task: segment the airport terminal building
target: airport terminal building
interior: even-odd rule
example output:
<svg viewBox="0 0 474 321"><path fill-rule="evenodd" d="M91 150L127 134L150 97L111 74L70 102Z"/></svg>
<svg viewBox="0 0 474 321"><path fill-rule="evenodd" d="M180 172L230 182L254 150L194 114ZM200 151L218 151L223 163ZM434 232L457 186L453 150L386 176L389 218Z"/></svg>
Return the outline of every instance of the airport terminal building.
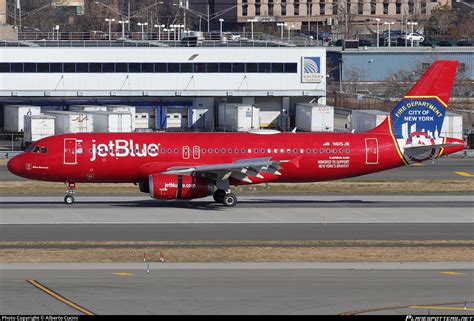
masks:
<svg viewBox="0 0 474 321"><path fill-rule="evenodd" d="M287 120L296 103L313 102L325 103L326 91L326 52L325 48L305 47L107 47L66 47L48 46L44 47L3 47L0 65L0 105L31 105L66 110L73 105L122 105L135 106L138 112L149 113L149 129L158 130L174 127L210 130L217 130L218 108L230 104L243 104L260 108L260 127L287 130Z"/></svg>

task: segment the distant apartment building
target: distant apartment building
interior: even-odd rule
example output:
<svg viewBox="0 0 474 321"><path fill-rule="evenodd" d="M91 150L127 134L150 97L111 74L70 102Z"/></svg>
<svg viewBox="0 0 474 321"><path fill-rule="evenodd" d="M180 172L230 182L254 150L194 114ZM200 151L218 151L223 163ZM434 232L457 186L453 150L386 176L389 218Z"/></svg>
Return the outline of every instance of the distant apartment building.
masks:
<svg viewBox="0 0 474 321"><path fill-rule="evenodd" d="M431 10L439 5L447 4L451 7L451 0L348 0L344 1L330 0L238 0L238 8L237 13L239 22L247 22L249 18L257 21L280 22L288 22L295 26L296 29L306 29L309 24L318 22L321 25L341 25L347 15L349 21L360 22L373 22L375 25L375 19L378 18L382 21L392 21L397 22L409 20L415 20L426 19L430 14Z"/></svg>

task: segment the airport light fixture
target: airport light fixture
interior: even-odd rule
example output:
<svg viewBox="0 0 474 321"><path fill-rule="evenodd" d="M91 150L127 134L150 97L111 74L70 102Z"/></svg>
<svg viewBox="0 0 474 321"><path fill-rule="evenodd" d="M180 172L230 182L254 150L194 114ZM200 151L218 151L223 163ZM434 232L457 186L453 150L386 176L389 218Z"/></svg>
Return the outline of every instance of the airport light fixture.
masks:
<svg viewBox="0 0 474 321"><path fill-rule="evenodd" d="M54 41L54 33L56 29L57 34L57 38L58 42L60 39L59 30L60 26L59 25L55 25L57 26L53 27L53 37L52 37Z"/></svg>
<svg viewBox="0 0 474 321"><path fill-rule="evenodd" d="M385 21L384 24L384 25L388 25L388 47L391 47L391 41L390 26L396 23L394 22L389 22Z"/></svg>
<svg viewBox="0 0 474 321"><path fill-rule="evenodd" d="M93 4L100 5L114 12L122 17L122 19L126 17L127 19L125 20L131 21L131 17L132 18L139 15L155 6L162 4L164 4L165 3L161 1L155 3L136 11L133 13L131 13L130 6L130 0L128 0L128 9L127 11L123 11L115 9L114 7L110 6L98 1L94 1ZM130 23L128 26L128 30L130 33Z"/></svg>
<svg viewBox="0 0 474 321"><path fill-rule="evenodd" d="M417 22L413 22L409 21L408 23L407 21L407 25L411 25L411 47L413 47L414 43L413 35L414 31L414 26L419 24Z"/></svg>
<svg viewBox="0 0 474 321"><path fill-rule="evenodd" d="M224 21L225 20L221 18L219 19L220 27L220 39L222 39L222 25Z"/></svg>
<svg viewBox="0 0 474 321"><path fill-rule="evenodd" d="M178 25L172 24L174 25L170 25L171 29L172 32L173 30L173 40L176 41L176 28L179 28L179 23Z"/></svg>
<svg viewBox="0 0 474 321"><path fill-rule="evenodd" d="M164 28L163 31L166 32L167 32L167 39L169 42L170 38L170 29L168 28Z"/></svg>
<svg viewBox="0 0 474 321"><path fill-rule="evenodd" d="M125 38L125 24L127 24L130 22L127 20L123 20L125 21L119 20L118 23L122 25L122 38Z"/></svg>
<svg viewBox="0 0 474 321"><path fill-rule="evenodd" d="M376 18L375 21L376 21L377 29L376 28L377 32L377 40L376 38L377 43L377 47L379 47L379 24L381 20L380 18Z"/></svg>
<svg viewBox="0 0 474 321"><path fill-rule="evenodd" d="M105 21L109 23L109 40L110 42L112 38L111 37L111 23L115 21L115 19L114 18L110 19L111 18L105 18Z"/></svg>
<svg viewBox="0 0 474 321"><path fill-rule="evenodd" d="M254 40L254 32L253 23L257 21L254 19L249 19L246 21L251 23L251 39Z"/></svg>
<svg viewBox="0 0 474 321"><path fill-rule="evenodd" d="M291 37L291 29L296 27L294 26L296 25L288 25L288 41L290 41Z"/></svg>
<svg viewBox="0 0 474 321"><path fill-rule="evenodd" d="M281 40L283 40L284 34L284 27L287 26L287 23L277 23L277 26L280 27L281 27L280 34L281 32Z"/></svg>
<svg viewBox="0 0 474 321"><path fill-rule="evenodd" d="M141 26L142 40L144 40L144 26L147 26L148 24L148 22L142 23L138 22L140 23L137 23L138 26Z"/></svg>
<svg viewBox="0 0 474 321"><path fill-rule="evenodd" d="M155 24L154 27L157 28L158 28L158 41L161 41L161 28L163 28L166 26L163 24Z"/></svg>

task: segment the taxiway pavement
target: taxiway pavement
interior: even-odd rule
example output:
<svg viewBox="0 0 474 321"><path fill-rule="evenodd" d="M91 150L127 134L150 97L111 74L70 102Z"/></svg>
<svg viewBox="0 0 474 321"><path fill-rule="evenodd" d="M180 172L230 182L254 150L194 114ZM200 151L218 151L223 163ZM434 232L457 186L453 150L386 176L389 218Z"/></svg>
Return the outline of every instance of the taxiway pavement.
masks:
<svg viewBox="0 0 474 321"><path fill-rule="evenodd" d="M472 299L474 284L473 270L468 263L435 263L438 269L434 269L432 263L411 263L410 267L399 269L396 263L369 265L365 267L348 263L337 264L303 263L219 264L189 264L173 265L154 263L147 274L144 266L132 268L128 265L90 266L85 268L80 263L67 267L38 268L33 265L26 265L18 269L17 265L2 265L0 283L0 314L82 314L86 311L95 314L336 314L345 313L412 314L432 314L473 314ZM48 294L27 280L31 280L56 293L60 297L81 307L83 312ZM468 309L464 312L463 305L465 299L469 301Z"/></svg>
<svg viewBox="0 0 474 321"><path fill-rule="evenodd" d="M116 240L295 240L359 239L366 240L474 240L474 202L471 195L441 195L290 195L260 195L239 197L240 201L235 208L226 208L207 199L188 202L152 200L146 197L125 197L121 196L99 197L77 197L77 203L65 206L60 197L33 197L9 196L0 198L0 241L42 241L93 240L97 241Z"/></svg>

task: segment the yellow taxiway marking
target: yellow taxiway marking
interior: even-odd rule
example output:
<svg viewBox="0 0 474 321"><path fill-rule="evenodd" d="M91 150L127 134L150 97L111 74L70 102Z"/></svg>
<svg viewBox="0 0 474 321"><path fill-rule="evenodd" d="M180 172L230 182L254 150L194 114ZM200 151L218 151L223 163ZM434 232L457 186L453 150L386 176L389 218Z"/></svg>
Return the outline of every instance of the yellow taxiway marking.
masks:
<svg viewBox="0 0 474 321"><path fill-rule="evenodd" d="M458 171L460 172L454 172L455 174L466 177L474 177L474 175L466 172Z"/></svg>
<svg viewBox="0 0 474 321"><path fill-rule="evenodd" d="M465 273L457 272L440 272L440 274L451 275L462 275Z"/></svg>
<svg viewBox="0 0 474 321"><path fill-rule="evenodd" d="M414 166L424 166L424 164L422 163L413 163Z"/></svg>
<svg viewBox="0 0 474 321"><path fill-rule="evenodd" d="M467 311L474 311L474 308L468 308L464 309L463 307L453 307L435 306L411 306L408 308L425 309L444 310L448 310Z"/></svg>
<svg viewBox="0 0 474 321"><path fill-rule="evenodd" d="M26 280L32 285L46 293L60 301L81 312L87 315L95 315L94 313L78 305L64 297L58 294L52 290L48 288L42 284L34 280Z"/></svg>
<svg viewBox="0 0 474 321"><path fill-rule="evenodd" d="M119 276L129 276L133 275L132 273L124 272L115 272L112 274Z"/></svg>

